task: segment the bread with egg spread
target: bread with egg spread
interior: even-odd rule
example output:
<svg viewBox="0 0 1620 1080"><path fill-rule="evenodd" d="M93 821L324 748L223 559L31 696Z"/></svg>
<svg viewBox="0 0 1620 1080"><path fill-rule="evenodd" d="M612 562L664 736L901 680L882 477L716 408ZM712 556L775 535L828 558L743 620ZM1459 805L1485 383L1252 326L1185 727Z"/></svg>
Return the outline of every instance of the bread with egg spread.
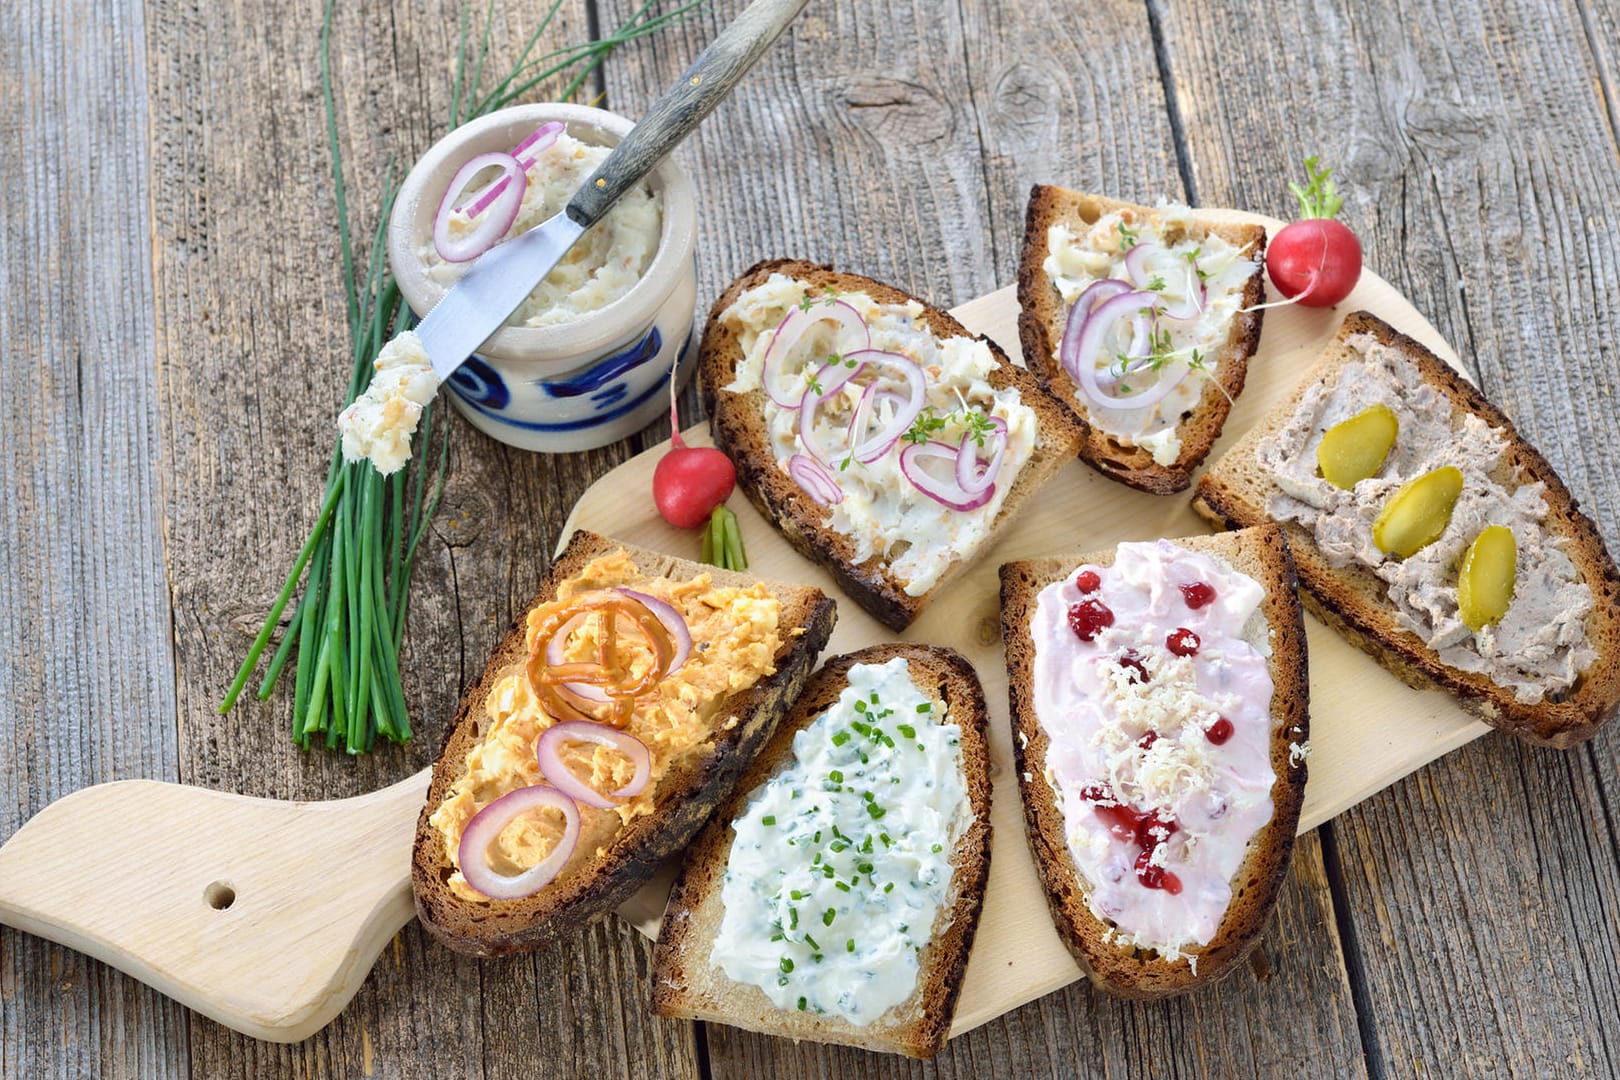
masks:
<svg viewBox="0 0 1620 1080"><path fill-rule="evenodd" d="M1258 346L1264 312L1244 310L1234 314L1223 342L1206 362L1211 375L1197 401L1181 415L1175 426L1181 449L1170 464L1160 464L1148 449L1103 430L1080 399L1078 386L1058 358L1069 309L1044 267L1050 253L1049 231L1054 224L1065 224L1076 230L1088 229L1111 212L1142 222L1156 213L1152 208L1046 185L1033 186L1027 208L1024 244L1018 271L1019 329L1024 362L1060 401L1089 423L1080 456L1101 473L1139 490L1168 495L1188 488L1193 470L1204 460L1222 429L1234 400L1243 390L1248 363ZM1169 243L1215 235L1234 246L1256 266L1242 287L1240 307L1249 310L1264 301L1263 260L1267 234L1261 226L1217 223L1201 220L1194 214L1190 226L1170 225L1164 232Z"/></svg>
<svg viewBox="0 0 1620 1080"><path fill-rule="evenodd" d="M717 445L735 461L739 484L754 504L802 554L827 568L848 595L892 630L904 630L990 540L951 564L933 586L919 596L910 594L884 554L876 554L860 561L854 540L829 526L827 512L807 495L777 460L765 420L766 392L758 387L744 394L726 391L744 357L738 333L721 318L741 295L780 273L817 291L864 292L881 305L917 303L923 308L917 322L941 340L960 337L985 342L996 364L987 381L996 390L1013 387L1036 417L1037 440L1028 461L1021 467L990 528L992 538L1040 486L1076 454L1085 435L1084 424L1045 391L1032 374L1013 364L993 341L970 333L956 318L889 285L806 261L772 260L758 263L734 281L714 303L703 334L698 370L703 398Z"/></svg>
<svg viewBox="0 0 1620 1080"><path fill-rule="evenodd" d="M1336 382L1342 369L1361 355L1355 343L1373 343L1388 350L1408 387L1431 387L1447 453L1463 454L1465 422L1474 417L1499 433L1507 448L1491 479L1513 489L1538 482L1546 513L1537 531L1558 542L1594 601L1584 620L1585 637L1597 655L1568 689L1529 703L1482 671L1464 670L1448 662L1403 623L1384 580L1360 562L1330 559L1311 530L1295 520L1283 522L1298 563L1307 607L1404 681L1420 689L1439 687L1455 695L1463 706L1492 725L1534 743L1565 747L1588 738L1620 708L1620 575L1595 524L1581 510L1549 462L1520 436L1507 417L1470 382L1416 341L1367 312L1353 312L1296 390L1223 455L1199 481L1194 504L1200 514L1224 528L1242 528L1273 520L1267 504L1280 492L1275 475L1260 456L1261 445L1288 425L1308 393ZM1442 583L1439 592L1450 588L1450 603L1456 600L1455 584ZM1518 536L1521 552L1529 537Z"/></svg>
<svg viewBox="0 0 1620 1080"><path fill-rule="evenodd" d="M1069 846L1064 812L1048 776L1051 740L1036 712L1034 681L1035 651L1032 623L1040 591L1074 574L1081 566L1112 567L1116 551L1009 562L1001 567L1001 606L1016 766L1033 857L1058 933L1089 978L1102 989L1129 998L1152 999L1181 993L1220 979L1258 942L1287 874L1306 783L1309 727L1306 643L1290 545L1279 527L1269 525L1224 535L1178 539L1172 544L1210 557L1219 569L1248 575L1264 588L1264 597L1243 638L1256 647L1270 647L1267 668L1272 684L1269 763L1275 777L1271 790L1273 815L1248 842L1241 864L1230 882L1232 898L1212 937L1204 945L1171 958L1152 948L1134 946L1115 936L1118 927L1092 909L1090 885L1081 878Z"/></svg>
<svg viewBox="0 0 1620 1080"><path fill-rule="evenodd" d="M529 653L525 619L520 618L497 645L480 679L467 691L435 764L413 846L412 883L418 915L429 933L455 951L488 957L538 948L618 907L692 838L766 742L805 683L829 637L836 618L835 603L814 587L763 581L766 591L779 602L780 644L771 660L774 669L746 688L726 696L711 713L713 726L699 743L669 763L668 771L652 782L653 810L611 830L594 848L583 842L557 877L535 894L516 900L470 899L450 887L456 869L447 852L445 837L429 821L467 770L467 752L481 742L491 722L485 703L499 680L523 669ZM557 598L560 584L576 576L596 558L623 551L643 576L687 583L707 574L715 586L753 587L760 579L637 548L581 529L553 563L530 610Z"/></svg>
<svg viewBox="0 0 1620 1080"><path fill-rule="evenodd" d="M990 783L984 695L970 662L951 649L908 643L873 646L831 659L812 679L792 711L737 788L737 794L717 813L692 847L670 897L653 961L653 1003L658 1014L712 1021L787 1038L837 1043L920 1058L934 1057L947 1040L981 908L990 857ZM725 913L722 892L735 835L733 825L765 783L791 760L795 737L838 701L856 664L882 664L899 656L906 660L912 682L924 698L944 707L945 719L959 727L961 756L970 821L950 853L952 876L928 943L919 954L916 982L908 997L860 1027L842 1017L776 1007L757 985L734 981L714 962L713 953ZM808 924L820 932L821 921L811 917Z"/></svg>

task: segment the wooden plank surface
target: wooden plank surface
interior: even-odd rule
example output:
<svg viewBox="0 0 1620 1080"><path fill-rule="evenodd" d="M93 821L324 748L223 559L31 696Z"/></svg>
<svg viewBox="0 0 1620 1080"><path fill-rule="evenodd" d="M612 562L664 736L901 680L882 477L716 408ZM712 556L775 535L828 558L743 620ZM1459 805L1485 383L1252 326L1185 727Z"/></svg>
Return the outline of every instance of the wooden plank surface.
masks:
<svg viewBox="0 0 1620 1080"><path fill-rule="evenodd" d="M219 719L213 707L315 512L347 351L316 60L319 2L14 4L0 29L0 67L14 96L0 118L5 256L0 262L4 511L0 580L0 836L54 797L96 780L143 775L298 799L352 794L400 778L429 760L462 686L537 583L568 508L591 481L662 434L661 428L603 451L548 460L502 449L458 422L449 489L414 582L405 685L422 733L409 749L353 761L291 748L285 697ZM833 260L951 304L1010 280L1028 182L1051 178L1140 198L1163 193L1286 215L1285 183L1306 151L1338 161L1369 262L1405 290L1559 467L1614 546L1620 534L1615 297L1620 290L1615 82L1620 21L1613 3L1312 4L1300 10L1108 2L1085 9L1012 0L884 5L824 0L681 153L703 193L699 303L758 256L786 253ZM1610 808L1620 801L1620 736L1568 754L1527 751L1494 736L1451 756L1302 843L1257 969L1171 1005L1131 1006L1071 987L955 1041L933 1068L647 1018L647 945L614 922L537 957L490 963L455 959L411 927L387 950L360 996L329 1030L292 1048L256 1043L196 1018L98 963L0 928L0 1076L536 1075L607 1076L1546 1074L1613 1074L1620 1048L1608 1022L1620 1003L1620 853ZM340 4L333 52L353 211L366 229L386 156L414 157L444 129L458 6L452 0ZM700 19L608 65L606 105L636 115L741 3L719 0ZM554 36L560 43L623 18L626 0L570 0ZM500 0L497 53L543 5Z"/></svg>
<svg viewBox="0 0 1620 1080"><path fill-rule="evenodd" d="M446 497L419 557L402 666L418 738L359 759L298 751L289 741L290 694L218 717L214 708L314 517L349 362L318 64L321 3L302 0L267 18L259 4L149 3L157 360L167 475L163 508L173 605L181 780L281 798L328 798L364 792L402 778L431 762L463 687L480 673L486 653L536 590L564 512L591 479L639 447L546 458L506 450L457 420ZM567 1075L695 1074L693 1026L654 1020L622 999L649 957L648 945L616 927L599 929L544 954L481 966L431 944L413 923L335 1024L299 1045L265 1045L195 1017L189 1030L193 1075L210 1077L345 1074L531 1075L536 1062L567 1061ZM388 156L406 166L446 129L460 6L450 0L402 5L374 1L338 5L331 53L350 208L364 259ZM505 71L545 3L499 3L487 72ZM565 4L542 49L586 38L591 19L584 3ZM473 4L475 34L485 5Z"/></svg>
<svg viewBox="0 0 1620 1080"><path fill-rule="evenodd" d="M1620 266L1610 238L1620 225L1615 133L1581 15L1573 4L1507 1L1488 5L1305 5L1256 20L1245 4L1164 5L1166 47L1201 200L1287 214L1286 183L1308 152L1340 167L1346 219L1363 239L1368 263L1400 286L1456 346L1483 386L1552 460L1615 551L1620 546L1620 465L1611 449L1620 439L1620 356L1613 316ZM1614 957L1620 949L1620 904L1614 819L1620 742L1612 728L1569 754L1528 749L1497 735L1467 747L1342 817L1323 831L1369 1063L1374 1072L1611 1076L1620 1065L1610 1018L1620 1004ZM1222 92L1235 81L1248 88L1242 96Z"/></svg>
<svg viewBox="0 0 1620 1080"><path fill-rule="evenodd" d="M6 243L0 261L0 666L0 835L7 836L47 802L89 784L129 776L175 779L178 771L169 621L158 512L161 465L152 364L152 284L146 236L148 186L142 13L138 4L108 9L76 1L49 5L6 5L0 37L0 66L8 99L0 117L0 234ZM0 926L0 1076L40 1078L104 1075L179 1077L189 1073L185 1010L134 980L70 950Z"/></svg>

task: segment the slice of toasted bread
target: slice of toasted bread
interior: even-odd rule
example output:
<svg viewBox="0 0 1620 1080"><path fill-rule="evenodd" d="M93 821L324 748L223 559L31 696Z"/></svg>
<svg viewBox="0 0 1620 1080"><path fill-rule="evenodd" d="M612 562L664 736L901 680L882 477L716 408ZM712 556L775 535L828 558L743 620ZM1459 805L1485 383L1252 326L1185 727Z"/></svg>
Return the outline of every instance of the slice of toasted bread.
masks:
<svg viewBox="0 0 1620 1080"><path fill-rule="evenodd" d="M1053 224L1066 223L1078 231L1117 211L1145 221L1156 212L1151 208L1046 185L1034 185L1028 202L1024 245L1018 271L1019 325L1024 362L1056 397L1085 420L1093 420L1075 383L1058 358L1069 309L1044 269L1049 252L1048 233ZM1176 426L1181 451L1169 465L1160 465L1149 450L1103 430L1091 421L1080 455L1100 472L1134 488L1156 494L1171 494L1188 488L1193 470L1203 461L1221 431L1233 402L1244 387L1248 363L1259 343L1264 311L1246 311L1233 315L1225 342L1207 361L1212 374L1195 406L1184 412ZM1167 230L1166 239L1171 244L1185 237L1220 236L1257 263L1244 286L1240 308L1250 309L1264 301L1263 266L1266 232L1261 226L1205 223L1194 218L1191 228Z"/></svg>
<svg viewBox="0 0 1620 1080"><path fill-rule="evenodd" d="M781 643L773 658L774 671L723 702L705 739L671 761L667 772L655 782L653 811L617 827L593 850L584 842L554 880L534 895L515 900L468 900L450 888L454 868L442 836L429 822L466 770L466 753L482 739L490 723L484 704L497 680L522 667L528 656L525 619L518 620L495 649L480 680L467 692L435 765L413 846L412 880L418 914L429 933L454 950L484 957L537 948L618 906L655 873L661 863L684 847L766 742L805 683L831 633L837 615L833 601L815 588L774 582L763 583L778 601ZM554 563L530 609L557 597L558 586L598 557L623 549L645 576L684 581L711 574L714 585L752 586L760 579L640 549L581 529ZM616 822L613 812L582 809L582 815L601 814Z"/></svg>
<svg viewBox="0 0 1620 1080"><path fill-rule="evenodd" d="M985 544L953 563L928 592L913 597L879 554L857 563L855 541L827 526L828 512L808 497L775 458L765 423L765 392L759 388L744 394L725 391L743 357L737 333L721 317L744 291L766 282L773 273L841 292L864 292L881 304L906 304L917 299L888 285L805 261L774 260L758 263L734 281L714 303L703 335L698 368L702 394L717 444L736 463L739 483L762 515L775 522L789 542L804 555L828 568L847 594L891 629L904 630ZM997 364L988 381L994 388L1017 387L1022 401L1036 413L1038 434L1034 452L1017 475L991 528L992 537L1022 506L1032 493L1077 453L1084 434L1083 424L1042 388L1031 374L1011 363L996 343L970 333L951 315L924 304L920 320L937 338L966 337L986 342Z"/></svg>
<svg viewBox="0 0 1620 1080"><path fill-rule="evenodd" d="M946 1042L980 912L990 856L990 785L984 695L970 662L951 649L907 643L874 646L828 660L737 789L738 793L711 821L693 846L670 897L654 958L653 1003L658 1014L714 1021L772 1035L849 1045L923 1058L934 1056ZM906 658L913 683L925 697L944 706L946 720L959 726L965 786L972 819L949 856L952 874L945 902L935 921L930 940L918 956L917 982L910 996L862 1027L840 1017L777 1008L758 986L731 980L711 957L725 912L721 889L734 839L733 826L765 782L791 761L794 737L837 701L855 664L882 664L895 657ZM872 861L881 860L883 847L878 845Z"/></svg>
<svg viewBox="0 0 1620 1080"><path fill-rule="evenodd" d="M1507 464L1497 481L1513 487L1535 482L1545 485L1543 531L1564 538L1566 554L1595 600L1585 622L1586 635L1598 655L1568 692L1528 704L1483 673L1462 670L1447 663L1417 635L1401 626L1384 582L1360 562L1336 567L1318 545L1311 531L1296 522L1284 522L1311 610L1407 683L1421 689L1439 686L1457 696L1463 706L1495 726L1534 743L1566 747L1591 736L1620 707L1620 575L1594 523L1583 514L1547 460L1518 435L1511 422L1468 381L1421 345L1367 312L1349 314L1332 342L1293 394L1243 437L1200 479L1193 506L1205 517L1226 528L1247 527L1269 520L1267 502L1278 489L1274 479L1257 455L1261 442L1284 428L1311 388L1335 380L1345 364L1361 355L1349 341L1362 334L1394 350L1412 380L1431 385L1450 406L1449 421L1455 431L1470 413L1504 433L1508 445Z"/></svg>
<svg viewBox="0 0 1620 1080"><path fill-rule="evenodd" d="M1032 852L1059 934L1094 984L1115 994L1143 1000L1177 994L1218 979L1257 943L1287 873L1307 777L1308 691L1306 643L1292 557L1282 529L1269 525L1222 536L1177 539L1174 545L1210 556L1221 569L1238 571L1258 581L1266 592L1256 617L1251 617L1246 638L1255 646L1269 645L1268 671L1272 681L1270 763L1276 778L1271 790L1273 816L1249 841L1242 863L1231 881L1232 899L1212 938L1199 948L1172 959L1152 948L1136 947L1114 938L1114 926L1092 910L1089 884L1081 879L1068 844L1064 813L1049 778L1047 754L1052 742L1036 711L1033 680L1036 648L1031 625L1040 591L1074 573L1080 565L1112 566L1116 551L1011 562L1001 567L1001 604L1016 764Z"/></svg>

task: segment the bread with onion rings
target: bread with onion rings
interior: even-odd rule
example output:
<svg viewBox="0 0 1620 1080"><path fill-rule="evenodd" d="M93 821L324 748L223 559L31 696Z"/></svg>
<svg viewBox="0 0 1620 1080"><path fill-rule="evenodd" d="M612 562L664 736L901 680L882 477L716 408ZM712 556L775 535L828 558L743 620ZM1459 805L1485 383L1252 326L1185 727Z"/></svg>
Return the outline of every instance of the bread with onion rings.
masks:
<svg viewBox="0 0 1620 1080"><path fill-rule="evenodd" d="M537 598L495 649L479 681L467 692L436 763L414 840L412 882L418 914L429 933L455 951L489 957L538 948L618 907L692 838L763 746L805 683L834 626L836 605L819 590L716 569L579 531L552 565ZM633 707L619 710L615 697L629 695Z"/></svg>

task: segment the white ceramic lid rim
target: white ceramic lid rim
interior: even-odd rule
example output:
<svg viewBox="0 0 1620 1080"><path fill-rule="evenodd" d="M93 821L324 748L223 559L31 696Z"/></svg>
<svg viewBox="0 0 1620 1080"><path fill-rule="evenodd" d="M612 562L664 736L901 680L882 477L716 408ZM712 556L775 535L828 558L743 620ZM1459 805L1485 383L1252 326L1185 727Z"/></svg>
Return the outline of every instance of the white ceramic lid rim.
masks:
<svg viewBox="0 0 1620 1080"><path fill-rule="evenodd" d="M431 240L431 224L445 185L459 163L480 152L507 150L538 125L555 119L566 123L570 135L586 142L611 146L635 125L630 119L601 109L564 103L539 103L503 109L465 124L440 139L420 158L403 183L390 218L387 241L390 265L407 303L420 315L432 309L447 289L429 277L417 252ZM600 351L604 342L623 338L635 328L649 325L689 267L696 234L695 200L689 178L670 156L649 175L653 188L663 196L662 223L658 247L643 277L623 296L604 307L559 325L540 327L504 327L478 349L479 354L548 371L568 370L590 362Z"/></svg>

